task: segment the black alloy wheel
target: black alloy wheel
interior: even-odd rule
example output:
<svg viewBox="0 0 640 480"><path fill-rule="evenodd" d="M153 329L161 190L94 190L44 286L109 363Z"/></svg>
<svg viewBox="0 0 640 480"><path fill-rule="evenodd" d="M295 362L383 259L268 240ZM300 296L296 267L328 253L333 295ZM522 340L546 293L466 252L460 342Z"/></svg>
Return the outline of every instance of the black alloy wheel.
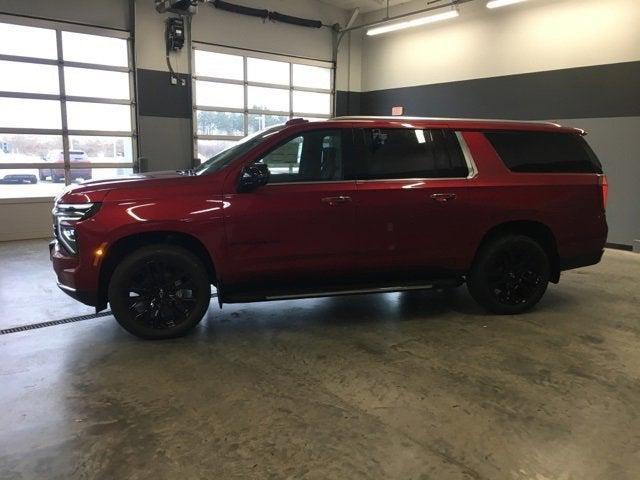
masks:
<svg viewBox="0 0 640 480"><path fill-rule="evenodd" d="M542 281L541 266L529 253L527 249L517 246L511 249L505 249L497 253L489 262L487 275L488 285L495 298L499 303L509 305L519 305L527 302L536 291Z"/></svg>
<svg viewBox="0 0 640 480"><path fill-rule="evenodd" d="M137 336L151 339L170 338L183 335L200 321L208 308L211 292L207 272L198 258L180 247L160 245L141 248L124 259L115 270L109 286L109 300L116 319L127 330Z"/></svg>
<svg viewBox="0 0 640 480"><path fill-rule="evenodd" d="M529 237L521 235L507 235L491 242L482 248L467 279L468 288L475 300L490 311L499 314L511 314L520 313L531 308L541 299L548 285L550 273L550 267L548 255L545 251L536 241Z"/></svg>

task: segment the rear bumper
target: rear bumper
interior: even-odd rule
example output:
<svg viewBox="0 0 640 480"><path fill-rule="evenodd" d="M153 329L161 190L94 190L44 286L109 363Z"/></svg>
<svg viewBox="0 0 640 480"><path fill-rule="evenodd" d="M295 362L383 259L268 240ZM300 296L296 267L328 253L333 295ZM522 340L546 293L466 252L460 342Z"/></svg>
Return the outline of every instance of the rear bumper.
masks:
<svg viewBox="0 0 640 480"><path fill-rule="evenodd" d="M577 256L563 259L560 260L560 270L563 271L593 265L599 263L604 253L604 250L599 251L599 252L591 254Z"/></svg>
<svg viewBox="0 0 640 480"><path fill-rule="evenodd" d="M99 300L97 290L89 290L81 288L82 285L91 284L92 282L83 280L89 272L85 271L78 257L68 256L59 246L57 241L54 240L49 243L49 251L54 270L56 274L58 287L69 296L82 303L97 308L104 308L103 302Z"/></svg>

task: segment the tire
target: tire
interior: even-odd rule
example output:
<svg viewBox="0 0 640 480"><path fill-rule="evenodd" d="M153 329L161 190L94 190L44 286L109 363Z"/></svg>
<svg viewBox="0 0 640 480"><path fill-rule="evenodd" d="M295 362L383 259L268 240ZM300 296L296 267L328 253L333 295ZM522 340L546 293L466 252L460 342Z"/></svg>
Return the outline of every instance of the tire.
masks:
<svg viewBox="0 0 640 480"><path fill-rule="evenodd" d="M108 297L113 314L120 325L133 335L146 339L165 339L183 336L200 322L206 312L210 302L211 288L207 270L198 258L181 247L165 245L151 245L135 251L123 259L115 268L108 287ZM184 287L177 290L178 281Z"/></svg>
<svg viewBox="0 0 640 480"><path fill-rule="evenodd" d="M492 313L507 315L522 313L530 309L539 302L547 288L550 275L550 264L548 255L539 243L527 236L511 234L500 237L483 246L477 255L472 268L467 278L467 286L471 295L479 304Z"/></svg>

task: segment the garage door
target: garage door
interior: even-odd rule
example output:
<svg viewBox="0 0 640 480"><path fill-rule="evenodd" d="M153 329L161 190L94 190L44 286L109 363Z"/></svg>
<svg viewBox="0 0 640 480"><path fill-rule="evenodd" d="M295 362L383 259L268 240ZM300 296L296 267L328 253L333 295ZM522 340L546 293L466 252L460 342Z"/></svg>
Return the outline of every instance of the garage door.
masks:
<svg viewBox="0 0 640 480"><path fill-rule="evenodd" d="M194 116L195 136L194 152L201 161L207 159L246 136L273 125L283 123L294 117L303 117L309 119L324 119L331 118L333 105L332 64L327 62L208 45L194 42L193 60L194 68Z"/></svg>
<svg viewBox="0 0 640 480"><path fill-rule="evenodd" d="M131 57L128 32L5 16L0 16L0 113L0 198L52 197L58 194L67 183L131 174L135 156L135 120Z"/></svg>

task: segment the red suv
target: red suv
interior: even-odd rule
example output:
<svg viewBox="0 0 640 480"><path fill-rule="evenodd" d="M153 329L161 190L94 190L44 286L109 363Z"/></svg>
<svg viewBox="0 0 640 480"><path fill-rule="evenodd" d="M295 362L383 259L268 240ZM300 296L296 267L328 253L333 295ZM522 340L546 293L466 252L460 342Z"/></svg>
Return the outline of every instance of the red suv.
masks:
<svg viewBox="0 0 640 480"><path fill-rule="evenodd" d="M49 248L61 289L100 311L109 303L117 321L130 332L144 338L166 338L184 334L201 320L209 305L213 284L220 304L363 293L451 287L466 283L472 296L489 311L500 314L518 314L537 304L550 282L558 282L562 270L594 264L601 259L607 234L605 215L607 184L598 160L583 138L583 131L548 123L445 119L345 117L317 123L296 119L250 136L190 171L149 173L110 181L94 181L69 187L57 198L53 209L55 237Z"/></svg>

